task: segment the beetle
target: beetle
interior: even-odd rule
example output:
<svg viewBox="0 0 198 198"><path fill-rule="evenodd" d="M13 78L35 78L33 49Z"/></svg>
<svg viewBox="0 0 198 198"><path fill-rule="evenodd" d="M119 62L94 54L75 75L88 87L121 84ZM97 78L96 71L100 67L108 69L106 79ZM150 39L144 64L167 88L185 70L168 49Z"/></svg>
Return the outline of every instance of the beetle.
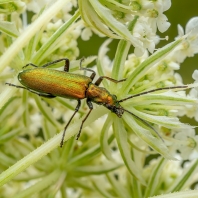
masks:
<svg viewBox="0 0 198 198"><path fill-rule="evenodd" d="M150 128L163 140L157 131L146 121L137 116L131 112L123 108L120 103L132 98L142 95L161 90L170 89L183 88L187 88L187 86L181 86L167 87L155 89L147 91L134 95L128 97L118 101L116 95L111 94L108 90L104 88L99 86L103 79L106 79L115 83L124 82L127 79L118 80L105 76L100 76L93 84L93 81L96 75L95 71L87 68L82 67L82 63L83 59L81 59L80 64L80 70L84 70L92 73L89 77L84 75L77 74L69 72L70 63L68 58L63 58L45 64L41 66L29 63L23 67L23 69L29 66L36 67L32 69L26 69L22 71L18 74L18 81L24 86L15 85L10 83L6 83L7 85L12 86L19 88L25 89L33 93L43 97L50 98L61 97L65 98L74 99L78 102L73 114L65 126L60 144L60 148L63 146L66 130L75 115L78 111L81 105L81 99L86 99L87 104L89 108L88 113L82 121L79 131L76 138L78 140L80 136L83 125L93 109L92 101L93 102L99 105L102 105L121 118L124 112L127 112L142 122ZM57 63L63 61L65 62L63 71L47 68L49 66Z"/></svg>

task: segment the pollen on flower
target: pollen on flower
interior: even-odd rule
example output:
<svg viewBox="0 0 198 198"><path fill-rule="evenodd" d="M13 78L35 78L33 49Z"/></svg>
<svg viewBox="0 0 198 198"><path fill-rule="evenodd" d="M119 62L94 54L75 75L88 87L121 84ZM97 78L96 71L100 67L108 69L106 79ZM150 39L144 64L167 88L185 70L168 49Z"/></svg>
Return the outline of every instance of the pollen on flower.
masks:
<svg viewBox="0 0 198 198"><path fill-rule="evenodd" d="M149 17L153 18L157 18L158 17L158 13L157 10L153 9L152 10L148 10L147 13Z"/></svg>

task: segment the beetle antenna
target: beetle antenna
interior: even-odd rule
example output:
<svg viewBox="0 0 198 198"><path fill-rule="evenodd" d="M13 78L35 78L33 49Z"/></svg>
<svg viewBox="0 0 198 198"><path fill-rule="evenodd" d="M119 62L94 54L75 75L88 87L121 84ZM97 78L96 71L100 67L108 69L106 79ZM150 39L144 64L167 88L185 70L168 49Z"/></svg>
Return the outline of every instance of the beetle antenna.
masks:
<svg viewBox="0 0 198 198"><path fill-rule="evenodd" d="M154 92L162 90L168 90L177 89L181 89L188 88L188 86L186 85L182 85L184 86L177 86L169 87L159 88L147 91L137 94L133 95L118 101L119 103L122 102L123 102L129 99L143 95Z"/></svg>
<svg viewBox="0 0 198 198"><path fill-rule="evenodd" d="M122 109L127 112L133 116L137 119L139 120L151 129L155 132L160 139L164 142L163 138L162 137L149 123L136 115L129 111L123 108Z"/></svg>

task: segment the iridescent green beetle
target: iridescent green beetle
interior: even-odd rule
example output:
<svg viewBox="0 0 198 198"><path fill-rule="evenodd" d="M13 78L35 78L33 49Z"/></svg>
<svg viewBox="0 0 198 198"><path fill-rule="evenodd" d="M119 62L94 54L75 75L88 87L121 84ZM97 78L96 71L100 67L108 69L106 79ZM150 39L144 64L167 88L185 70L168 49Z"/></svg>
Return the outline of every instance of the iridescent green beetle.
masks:
<svg viewBox="0 0 198 198"><path fill-rule="evenodd" d="M144 120L135 115L131 112L123 108L119 103L144 94L166 89L186 88L188 86L181 86L169 87L161 88L144 92L125 98L121 100L117 100L117 97L104 88L99 86L103 79L105 78L113 82L117 83L125 81L127 79L116 80L106 76L101 76L97 79L95 83L92 82L96 74L93 70L82 67L82 58L80 64L80 69L92 72L90 77L83 75L71 73L69 71L69 61L66 57L46 64L40 67L37 66L31 63L27 64L23 68L30 66L36 67L32 69L28 69L24 70L18 74L18 79L23 86L20 86L9 83L5 84L19 88L25 89L33 93L43 97L49 98L62 97L72 99L77 99L78 103L73 114L66 125L64 129L63 135L60 144L61 148L63 146L64 138L66 130L70 123L73 118L78 111L80 107L81 103L81 99L87 98L87 104L90 110L82 121L79 131L77 135L77 141L80 136L83 125L85 121L88 117L93 109L92 102L104 106L112 112L116 114L120 119L125 111L132 115L141 121L157 133L158 136L162 139L156 130L148 123ZM46 68L46 67L65 60L64 71L60 71L52 69Z"/></svg>

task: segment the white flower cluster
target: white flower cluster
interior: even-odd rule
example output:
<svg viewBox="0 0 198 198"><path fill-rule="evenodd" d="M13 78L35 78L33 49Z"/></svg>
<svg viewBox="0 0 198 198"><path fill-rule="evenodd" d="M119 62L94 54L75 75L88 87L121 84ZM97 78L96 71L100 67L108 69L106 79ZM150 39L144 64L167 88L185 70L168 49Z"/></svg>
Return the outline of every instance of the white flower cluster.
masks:
<svg viewBox="0 0 198 198"><path fill-rule="evenodd" d="M46 61L48 62L62 58L66 57L71 60L75 60L79 55L79 51L78 46L77 39L81 34L81 29L78 27L74 27L73 29L66 32L64 38L62 35L61 39L59 39L54 49L55 49L51 56L47 57L47 59ZM55 22L50 22L45 29L43 33L40 41L42 46L43 45L44 45L52 35L53 34L57 31L56 30L62 26L64 22L60 19Z"/></svg>
<svg viewBox="0 0 198 198"><path fill-rule="evenodd" d="M44 9L42 8L47 7L52 5L57 1L55 0L31 0L27 2L27 10L30 11L34 12L35 13L39 13L41 9ZM77 6L77 0L71 0L71 1L64 5L62 9L55 18L54 20L57 19L55 20L61 19L66 21L67 20L71 17L71 14L68 13L72 10L72 8Z"/></svg>
<svg viewBox="0 0 198 198"><path fill-rule="evenodd" d="M163 13L170 8L171 4L171 0L161 0L153 1L141 0L131 1L127 0L120 3L116 1L107 2L103 1L102 2L86 1L80 0L79 4L81 11L82 17L86 24L86 26L91 27L94 31L112 38L125 39L130 41L134 45L135 49L135 55L139 56L143 55L146 49L151 53L155 50L155 46L158 42L159 38L156 33L157 29L161 32L165 32L169 28L170 24L167 20L167 18ZM127 28L128 24L133 21L135 17L139 17L138 18L134 25L132 33ZM101 23L102 20L105 23Z"/></svg>

